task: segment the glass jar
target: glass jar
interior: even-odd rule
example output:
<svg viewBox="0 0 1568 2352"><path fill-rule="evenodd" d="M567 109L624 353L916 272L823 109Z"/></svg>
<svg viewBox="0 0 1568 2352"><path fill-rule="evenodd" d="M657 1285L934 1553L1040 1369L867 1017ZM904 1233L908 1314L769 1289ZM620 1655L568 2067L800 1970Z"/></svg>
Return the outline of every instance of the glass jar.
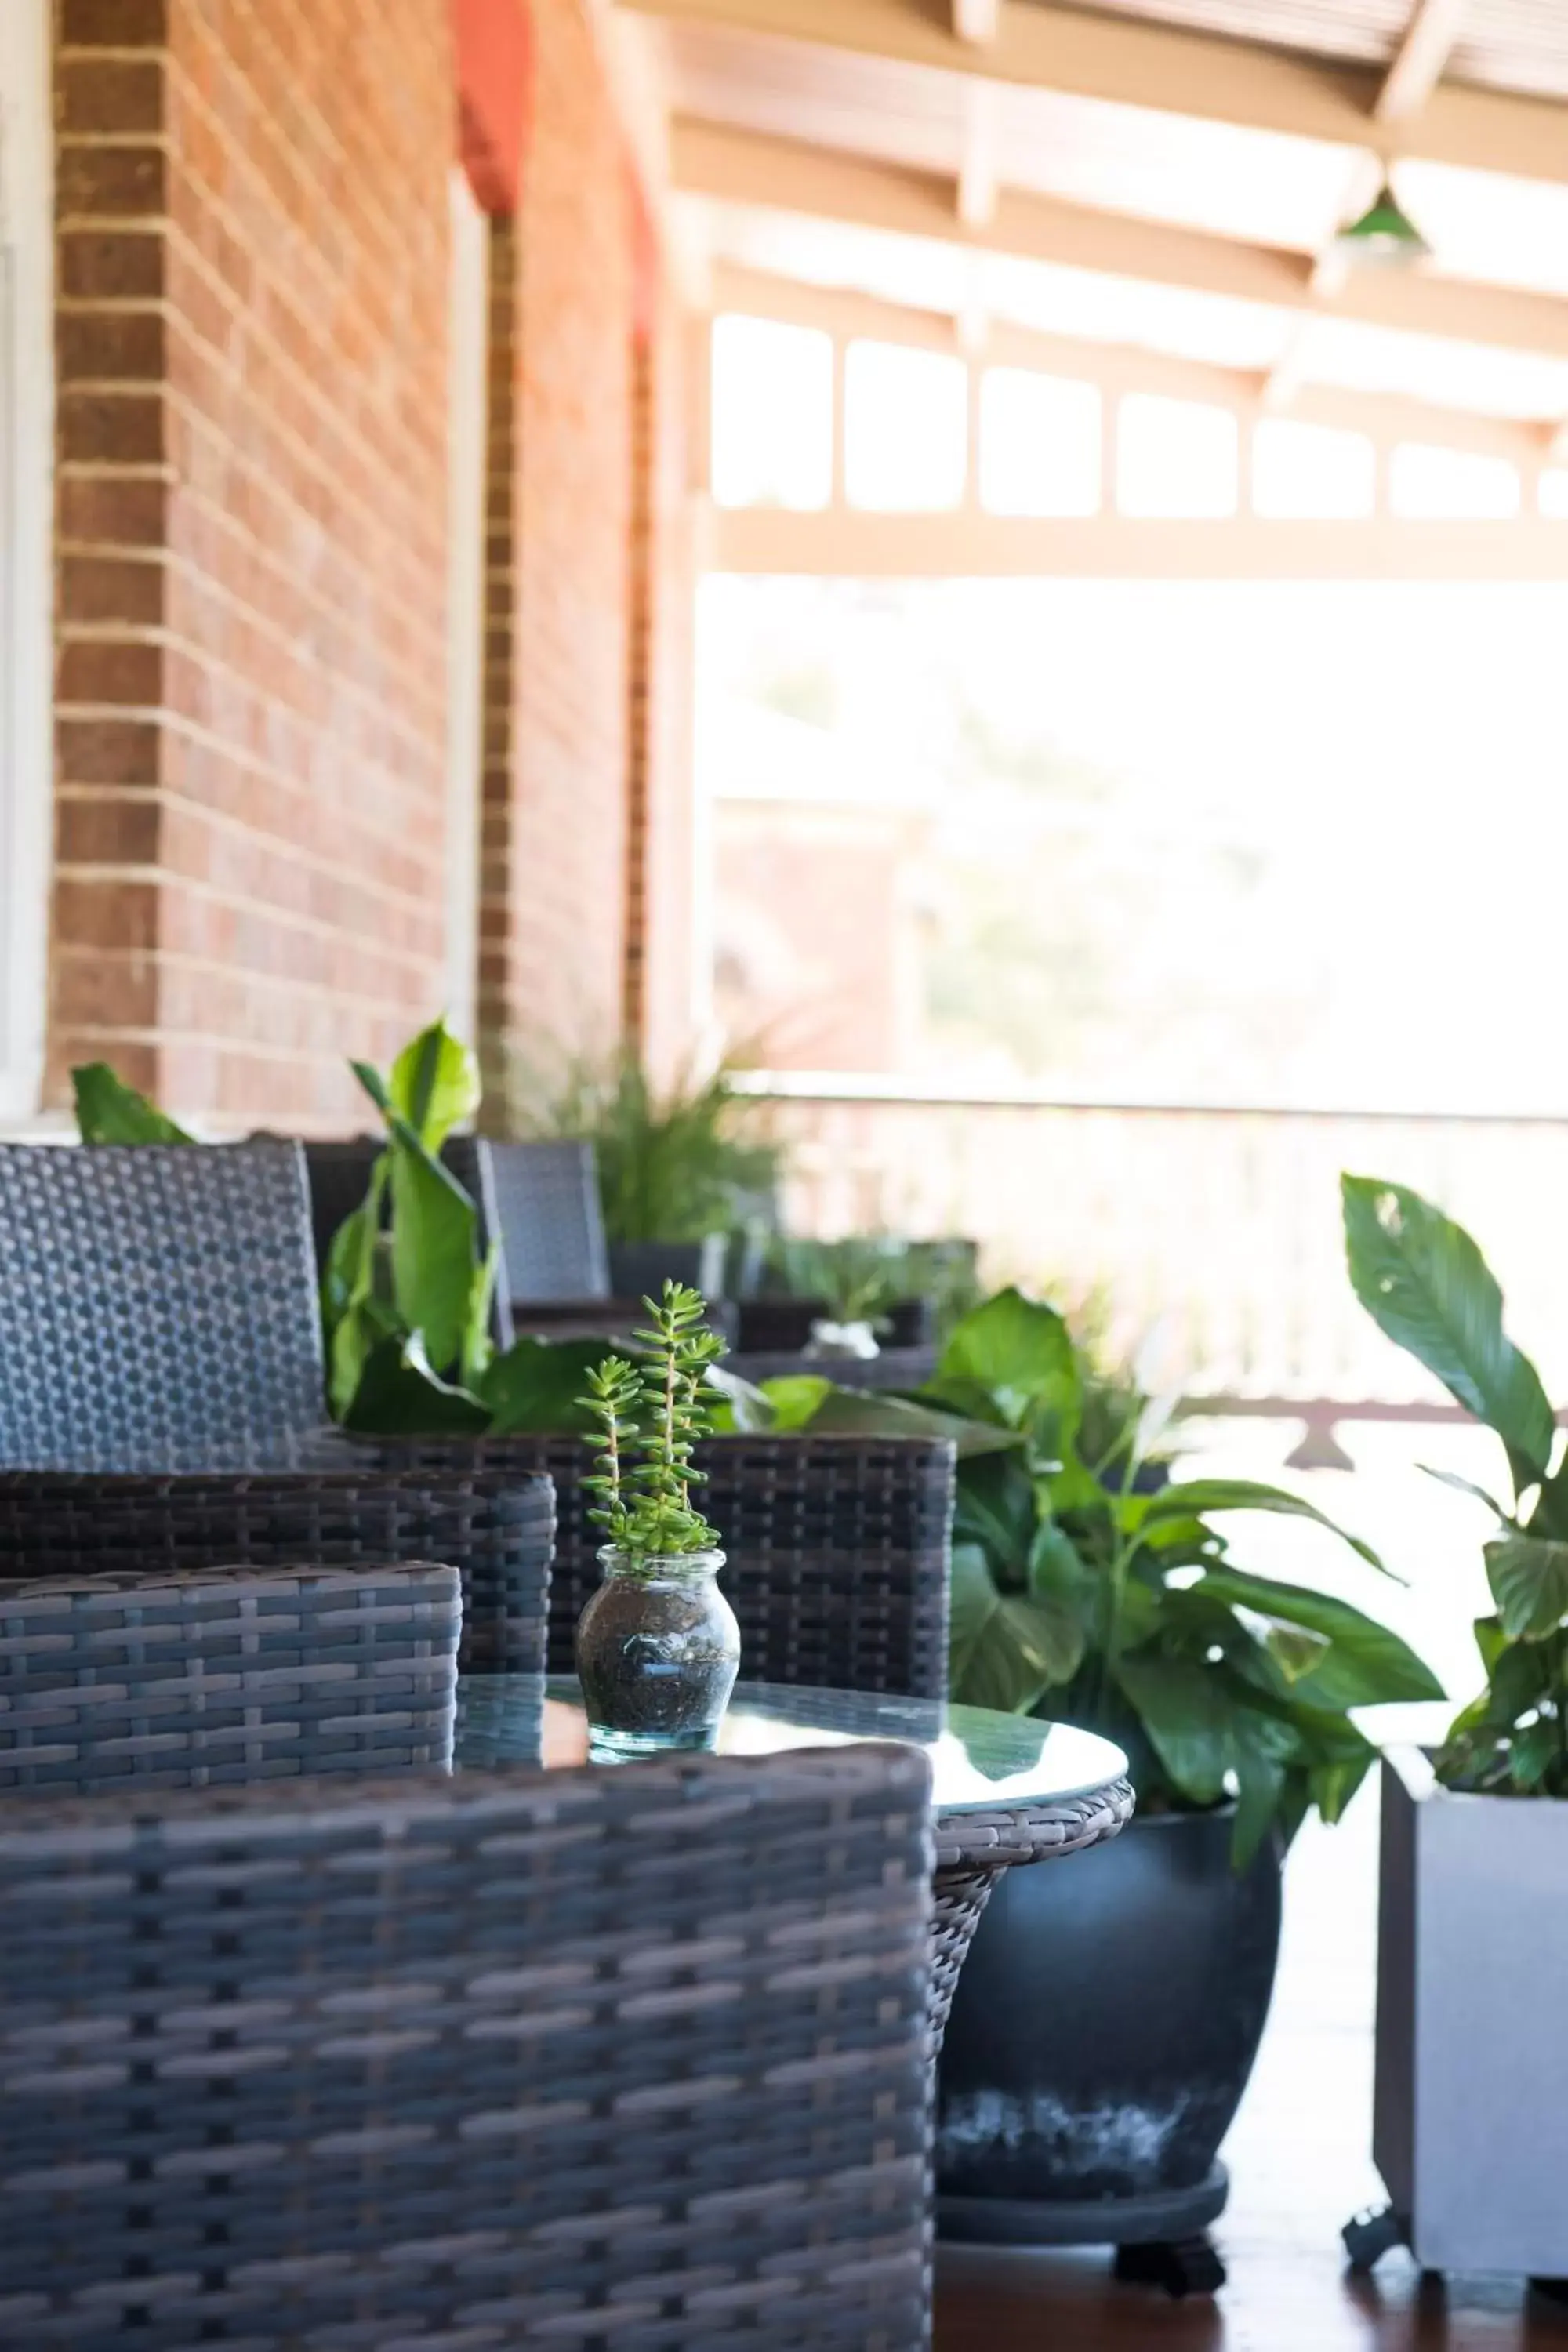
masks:
<svg viewBox="0 0 1568 2352"><path fill-rule="evenodd" d="M721 1549L644 1559L608 1546L598 1553L604 1579L581 1614L575 1634L575 1661L585 1705L593 1755L625 1758L712 1747L740 1668L740 1634L736 1620L716 1580L726 1557Z"/></svg>

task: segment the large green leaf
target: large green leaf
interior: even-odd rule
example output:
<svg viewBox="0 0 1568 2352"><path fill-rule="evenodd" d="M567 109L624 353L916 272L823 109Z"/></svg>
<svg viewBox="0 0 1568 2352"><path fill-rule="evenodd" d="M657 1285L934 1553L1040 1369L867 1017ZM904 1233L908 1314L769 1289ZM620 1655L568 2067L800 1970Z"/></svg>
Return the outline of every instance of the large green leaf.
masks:
<svg viewBox="0 0 1568 2352"><path fill-rule="evenodd" d="M1220 1801L1226 1792L1226 1773L1234 1762L1236 1706L1226 1680L1210 1665L1193 1659L1148 1651L1121 1656L1115 1664L1116 1678L1174 1787L1193 1803L1207 1806Z"/></svg>
<svg viewBox="0 0 1568 2352"><path fill-rule="evenodd" d="M476 1055L447 1030L444 1021L437 1021L411 1040L394 1063L386 1092L392 1108L408 1122L428 1150L437 1152L454 1127L476 1114L482 1097Z"/></svg>
<svg viewBox="0 0 1568 2352"><path fill-rule="evenodd" d="M426 1351L436 1370L444 1372L459 1364L475 1296L477 1213L467 1193L427 1150L396 1129L388 1153L392 1215L390 1257L395 1306L407 1328L423 1334Z"/></svg>
<svg viewBox="0 0 1568 2352"><path fill-rule="evenodd" d="M71 1076L80 1141L89 1145L189 1145L195 1139L142 1095L121 1081L107 1063L99 1062L72 1068Z"/></svg>
<svg viewBox="0 0 1568 2352"><path fill-rule="evenodd" d="M1484 1549L1488 1577L1504 1633L1513 1640L1539 1641L1557 1633L1568 1615L1568 1543L1512 1532L1488 1544Z"/></svg>
<svg viewBox="0 0 1568 2352"><path fill-rule="evenodd" d="M951 1696L960 1703L1020 1713L1032 1706L1048 1686L1068 1681L1081 1655L1081 1640L1070 1616L1051 1604L998 1592L983 1551L977 1545L956 1544L952 1555L949 1677Z"/></svg>
<svg viewBox="0 0 1568 2352"><path fill-rule="evenodd" d="M779 1433L800 1431L809 1426L835 1384L820 1375L779 1376L761 1383L761 1392L772 1410L771 1428Z"/></svg>
<svg viewBox="0 0 1568 2352"><path fill-rule="evenodd" d="M815 1434L830 1433L895 1437L923 1437L952 1440L961 1457L1013 1447L1018 1443L1011 1430L970 1421L888 1391L853 1390L828 1384L807 1421L795 1424ZM781 1384L770 1381L766 1392L773 1394Z"/></svg>
<svg viewBox="0 0 1568 2352"><path fill-rule="evenodd" d="M491 1418L484 1403L465 1391L440 1380L432 1370L417 1333L411 1338L389 1337L373 1349L365 1363L360 1384L342 1420L349 1430L363 1433L394 1434L481 1434L489 1429Z"/></svg>
<svg viewBox="0 0 1568 2352"><path fill-rule="evenodd" d="M1475 1242L1464 1229L1417 1193L1384 1181L1345 1174L1342 1178L1347 1261L1355 1294L1386 1335L1415 1356L1466 1409L1496 1431L1509 1450L1519 1485L1544 1475L1550 1465L1554 1433L1552 1412L1534 1366L1507 1337L1502 1328L1503 1295Z"/></svg>
<svg viewBox="0 0 1568 2352"><path fill-rule="evenodd" d="M1329 1644L1297 1676L1284 1658L1279 1659L1289 1679L1314 1704L1330 1708L1443 1698L1442 1686L1416 1654L1395 1633L1347 1603L1311 1590L1250 1574L1223 1563L1209 1568L1188 1591L1250 1612L1275 1627L1300 1630Z"/></svg>
<svg viewBox="0 0 1568 2352"><path fill-rule="evenodd" d="M619 1352L597 1339L552 1341L524 1336L493 1360L478 1387L478 1394L490 1413L493 1433L586 1433L595 1425L580 1402L586 1392L589 1372L610 1354Z"/></svg>
<svg viewBox="0 0 1568 2352"><path fill-rule="evenodd" d="M499 1238L492 1242L482 1263L474 1267L459 1345L458 1377L464 1386L474 1390L487 1370L495 1354L491 1323L495 1289L501 1270L502 1252Z"/></svg>
<svg viewBox="0 0 1568 2352"><path fill-rule="evenodd" d="M380 1230L388 1180L387 1156L384 1153L373 1163L365 1202L341 1223L330 1245L322 1288L327 1340L330 1402L334 1416L342 1421L357 1391L370 1354L380 1341L393 1334L397 1319L390 1299L390 1275L384 1276L386 1297L378 1297L378 1273L384 1262Z"/></svg>
<svg viewBox="0 0 1568 2352"><path fill-rule="evenodd" d="M764 1434L775 1432L780 1426L774 1405L761 1387L740 1377L719 1362L706 1368L705 1385L710 1392L710 1428L714 1434Z"/></svg>
<svg viewBox="0 0 1568 2352"><path fill-rule="evenodd" d="M1040 1410L1068 1414L1076 1407L1081 1386L1076 1349L1064 1318L1050 1307L1026 1298L1015 1286L1001 1291L963 1318L952 1332L938 1366L939 1382L976 1383L994 1399L1005 1418L1016 1427Z"/></svg>
<svg viewBox="0 0 1568 2352"><path fill-rule="evenodd" d="M1262 1483L1240 1479L1209 1478L1172 1483L1149 1497L1128 1497L1133 1525L1152 1529L1164 1521L1233 1511L1253 1510L1310 1520L1335 1535L1373 1568L1390 1574L1372 1547L1344 1530L1314 1506L1300 1496Z"/></svg>
<svg viewBox="0 0 1568 2352"><path fill-rule="evenodd" d="M1039 1520L1037 1486L1020 1452L1011 1451L971 1458L961 1465L958 1476L953 1540L978 1543L984 1549L1004 1589L1021 1589L1026 1580L1028 1557Z"/></svg>

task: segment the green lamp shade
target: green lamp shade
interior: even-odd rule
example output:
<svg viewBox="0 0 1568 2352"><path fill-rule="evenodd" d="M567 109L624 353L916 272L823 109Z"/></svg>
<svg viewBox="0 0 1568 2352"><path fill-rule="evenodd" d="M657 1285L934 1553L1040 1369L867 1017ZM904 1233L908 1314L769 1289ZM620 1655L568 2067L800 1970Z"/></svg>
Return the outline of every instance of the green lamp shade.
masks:
<svg viewBox="0 0 1568 2352"><path fill-rule="evenodd" d="M1425 237L1399 205L1388 183L1384 181L1370 208L1354 221L1342 227L1334 241L1334 252L1352 264L1398 267L1412 264L1430 256L1431 248Z"/></svg>

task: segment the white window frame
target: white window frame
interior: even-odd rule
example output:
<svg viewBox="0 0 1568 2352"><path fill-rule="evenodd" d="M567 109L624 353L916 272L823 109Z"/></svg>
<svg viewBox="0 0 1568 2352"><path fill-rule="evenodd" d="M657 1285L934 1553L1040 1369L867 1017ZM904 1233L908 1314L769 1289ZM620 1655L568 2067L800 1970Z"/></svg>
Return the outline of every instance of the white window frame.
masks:
<svg viewBox="0 0 1568 2352"><path fill-rule="evenodd" d="M54 434L52 133L49 0L0 0L0 1123L21 1126L37 1114L44 1066L52 802L53 544Z"/></svg>

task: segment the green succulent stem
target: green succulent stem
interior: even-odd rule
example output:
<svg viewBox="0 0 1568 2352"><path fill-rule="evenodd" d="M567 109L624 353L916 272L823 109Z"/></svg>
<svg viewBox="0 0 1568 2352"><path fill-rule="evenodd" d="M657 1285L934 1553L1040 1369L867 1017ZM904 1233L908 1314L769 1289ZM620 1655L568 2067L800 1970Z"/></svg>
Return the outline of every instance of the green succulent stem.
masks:
<svg viewBox="0 0 1568 2352"><path fill-rule="evenodd" d="M711 1428L713 1414L702 1393L708 1370L723 1354L723 1342L706 1325L707 1304L697 1291L667 1281L661 1300L644 1299L648 1323L633 1335L647 1355L640 1368L617 1356L607 1358L589 1374L589 1393L580 1401L600 1432L595 1473L585 1482L600 1499L590 1514L621 1552L642 1562L710 1549L718 1544L717 1532L691 1503L691 1490L703 1475L691 1464L692 1446Z"/></svg>

